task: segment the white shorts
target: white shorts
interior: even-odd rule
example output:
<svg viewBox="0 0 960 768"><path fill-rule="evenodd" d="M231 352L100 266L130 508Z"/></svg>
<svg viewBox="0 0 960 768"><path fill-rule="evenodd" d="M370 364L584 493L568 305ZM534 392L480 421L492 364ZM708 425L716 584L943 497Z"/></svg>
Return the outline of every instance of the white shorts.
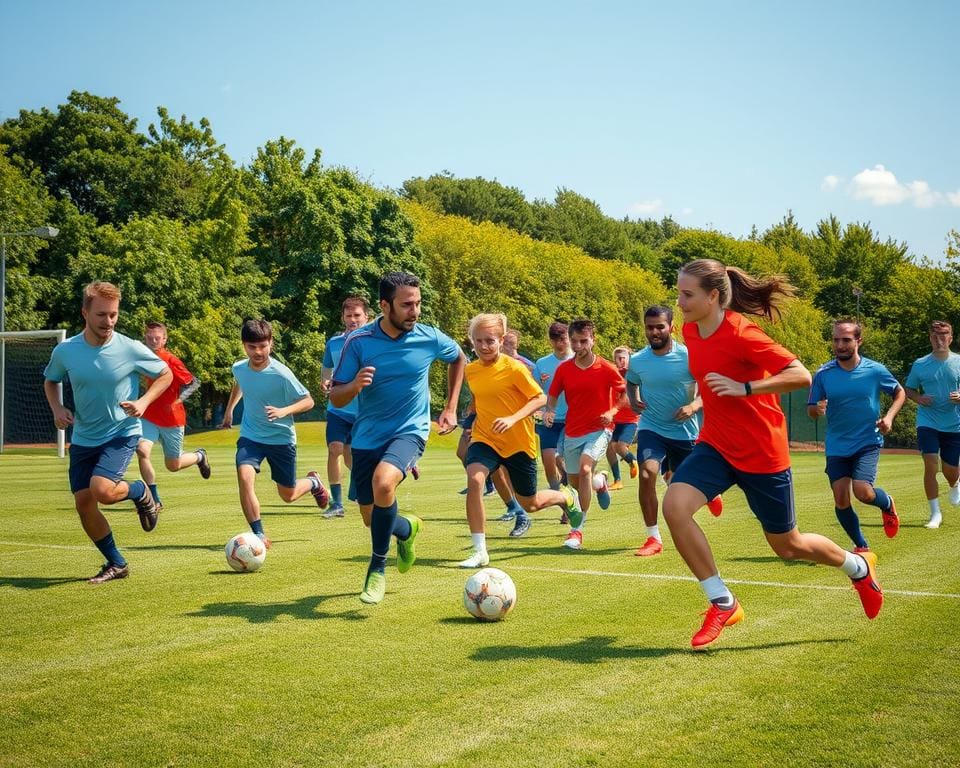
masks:
<svg viewBox="0 0 960 768"><path fill-rule="evenodd" d="M564 436L563 447L563 453L567 474L575 474L579 472L580 460L581 456L586 454L596 461L605 455L612 434L611 430L602 429L585 435L576 437Z"/></svg>
<svg viewBox="0 0 960 768"><path fill-rule="evenodd" d="M181 456L183 447L184 427L161 427L146 419L141 419L142 431L141 440L153 443L160 441L165 459L175 459Z"/></svg>

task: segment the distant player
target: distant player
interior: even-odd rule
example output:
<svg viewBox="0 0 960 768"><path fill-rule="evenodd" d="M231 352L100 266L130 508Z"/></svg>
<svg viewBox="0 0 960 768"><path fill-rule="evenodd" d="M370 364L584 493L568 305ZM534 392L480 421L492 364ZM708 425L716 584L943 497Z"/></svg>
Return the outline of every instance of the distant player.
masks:
<svg viewBox="0 0 960 768"><path fill-rule="evenodd" d="M577 489L582 516L579 522L571 518L571 530L564 542L565 547L576 550L582 547L583 529L592 498L594 470L597 462L604 455L612 433L614 416L626 402L624 381L614 364L594 354L594 324L589 319L579 319L569 325L569 339L575 356L558 366L551 382L544 417L544 425L550 427L553 423L560 396L565 395L569 407L564 432L564 460L571 486ZM610 501L608 490L602 486L597 493L600 508L608 508Z"/></svg>
<svg viewBox="0 0 960 768"><path fill-rule="evenodd" d="M468 477L467 514L474 554L459 564L463 568L483 567L490 562L486 546L483 489L485 478L500 467L505 468L522 510L511 536L521 536L530 526L527 513L557 505L575 520L580 514L575 494L570 489L537 491L536 442L532 414L544 406L547 398L524 365L502 351L507 328L505 315L499 314L479 314L470 321L469 336L479 358L466 366L466 378L474 398L476 416L465 463ZM522 520L522 533L517 533Z"/></svg>
<svg viewBox="0 0 960 768"><path fill-rule="evenodd" d="M440 330L417 322L421 313L420 281L415 275L392 271L381 278L379 292L381 315L368 325L352 333L345 344L338 367L334 370L330 401L339 408L358 397L358 412L352 435L353 474L362 516L371 529L372 554L360 600L369 604L379 604L385 596L385 568L392 535L397 537L397 570L407 572L416 560L415 541L423 523L418 516L398 515L396 489L423 453L430 428L429 370L438 359L448 364L447 400L437 421L443 433L456 427L456 411L466 360L458 344Z"/></svg>
<svg viewBox="0 0 960 768"><path fill-rule="evenodd" d="M536 432L540 443L541 457L548 486L552 490L558 490L566 479L558 462L562 457L558 456L557 445L564 432L567 412L566 396L561 395L558 400L549 426L543 422L536 425ZM548 338L554 352L536 360L532 374L544 393L548 392L557 368L561 363L572 358L567 324L556 320L548 328Z"/></svg>
<svg viewBox="0 0 960 768"><path fill-rule="evenodd" d="M503 353L521 362L529 371L533 371L535 363L519 353L520 336L520 332L515 329L508 328L503 340Z"/></svg>
<svg viewBox="0 0 960 768"><path fill-rule="evenodd" d="M142 435L136 449L141 477L147 483L160 511L162 504L156 482L156 474L150 459L153 446L159 439L162 446L165 468L172 473L196 465L203 479L209 479L212 470L204 448L183 454L183 441L186 422L186 413L183 404L200 386L200 382L187 369L181 360L166 349L167 329L163 323L153 321L146 324L144 335L144 344L166 363L173 375L173 383L146 409L141 420ZM153 382L147 378L148 387Z"/></svg>
<svg viewBox="0 0 960 768"><path fill-rule="evenodd" d="M228 429L232 426L234 409L242 397L244 406L236 454L236 463L241 507L251 529L270 548L272 543L264 532L255 485L256 477L264 460L268 462L279 497L286 503L291 503L310 492L320 509L327 507L329 495L316 471L308 472L306 478L296 479L297 439L293 416L314 408L314 399L288 367L271 356L273 341L271 324L265 320L254 319L243 322L241 338L247 358L232 365L234 383L220 427Z"/></svg>
<svg viewBox="0 0 960 768"><path fill-rule="evenodd" d="M814 376L808 399L808 413L814 420L826 415L826 471L833 491L837 519L855 546L854 552L868 551L869 547L861 529L859 519L851 504L851 491L860 502L877 507L881 512L884 531L888 538L895 537L899 529L899 520L893 498L875 484L883 436L890 432L894 419L904 404L906 397L905 391L885 366L861 355L862 329L859 323L848 320L837 320L832 325L832 345L835 358L821 367ZM880 392L893 396L893 402L884 417L880 416Z"/></svg>
<svg viewBox="0 0 960 768"><path fill-rule="evenodd" d="M636 478L639 472L639 465L631 447L636 438L639 420L639 416L629 404L620 409L614 417L614 429L606 453L613 481L609 486L609 491L621 490L623 486L619 464L621 459L628 465L631 479ZM614 364L625 379L632 350L626 346L621 346L614 349L613 358Z"/></svg>
<svg viewBox="0 0 960 768"><path fill-rule="evenodd" d="M340 462L341 457L348 469L353 465L350 447L351 433L357 410L357 404L355 400L343 408L337 408L331 403L327 406L326 442L328 450L327 469L328 480L330 484L331 502L328 509L323 514L324 518L344 517L345 513L342 498L342 478ZM326 343L322 364L322 392L329 396L332 374L338 363L347 335L369 322L369 304L366 298L359 296L350 296L343 301L341 316L345 331L332 337Z"/></svg>
<svg viewBox="0 0 960 768"><path fill-rule="evenodd" d="M697 385L689 369L687 348L673 339L673 311L668 307L657 305L647 308L644 317L644 330L648 346L631 357L626 378L628 398L636 412L642 415L637 443L641 463L639 501L647 532L647 539L634 554L641 557L654 556L662 552L663 546L658 524L657 480L662 472L668 479L692 451L699 433L698 413L702 407L702 400L697 394ZM715 517L722 513L722 498L718 495L706 505Z"/></svg>
<svg viewBox="0 0 960 768"><path fill-rule="evenodd" d="M126 500L134 501L142 528L149 532L157 525L157 508L153 496L142 479L127 483L122 479L135 452L141 430L140 416L171 384L173 376L168 366L142 343L115 332L121 296L120 290L112 283L97 281L84 287L81 313L85 324L82 332L57 345L44 372L44 391L57 429L73 428L70 449L69 481L83 530L106 559L98 574L88 580L92 585L128 577L128 563L117 547L109 524L99 508L99 504L111 505ZM71 412L59 402L58 386L68 378L73 391L75 410ZM153 381L144 394L139 397L139 375L151 377Z"/></svg>
<svg viewBox="0 0 960 768"><path fill-rule="evenodd" d="M786 560L806 560L837 567L852 580L868 619L878 616L884 597L875 577L875 556L870 552L859 554L845 551L826 537L797 531L786 425L778 394L809 386L812 378L794 354L769 338L759 327L738 313L779 317L778 303L793 294L793 288L779 278L756 279L742 271L705 258L682 266L678 279L678 303L684 315L683 337L689 352L689 368L699 386L703 403L704 421L699 440L689 457L677 469L664 497L663 509L674 543L706 595L709 605L702 625L690 641L695 650L713 643L725 627L741 622L744 610L720 577L708 542L693 516L702 505L735 484L743 490L749 506L762 525L767 542L777 555Z"/></svg>
<svg viewBox="0 0 960 768"><path fill-rule="evenodd" d="M916 417L917 437L924 464L923 484L929 507L929 519L925 526L930 529L939 528L942 523L937 476L938 468L949 485L949 498L952 505L960 505L960 356L949 350L953 337L952 324L941 320L931 323L929 335L932 352L914 361L905 383L906 395L918 405Z"/></svg>

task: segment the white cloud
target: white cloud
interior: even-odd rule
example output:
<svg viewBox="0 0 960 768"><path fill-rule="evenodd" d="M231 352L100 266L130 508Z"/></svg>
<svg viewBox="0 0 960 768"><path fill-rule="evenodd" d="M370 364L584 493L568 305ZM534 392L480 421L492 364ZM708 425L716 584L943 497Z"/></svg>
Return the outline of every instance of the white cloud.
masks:
<svg viewBox="0 0 960 768"><path fill-rule="evenodd" d="M932 189L927 181L915 180L908 183L901 183L892 171L887 170L881 163L870 169L865 169L853 177L848 192L854 199L867 200L879 206L897 205L908 202L919 208L928 208L943 204L945 195ZM950 198L952 204L960 205L960 191L957 192L957 204Z"/></svg>
<svg viewBox="0 0 960 768"><path fill-rule="evenodd" d="M950 192L946 193L946 197L949 204L954 207L960 207L960 188L955 192Z"/></svg>
<svg viewBox="0 0 960 768"><path fill-rule="evenodd" d="M658 199L637 202L633 203L630 208L631 212L637 215L650 215L657 214L663 211L663 202L659 197Z"/></svg>
<svg viewBox="0 0 960 768"><path fill-rule="evenodd" d="M835 175L831 174L824 177L820 188L824 191L831 191L837 188L841 179Z"/></svg>
<svg viewBox="0 0 960 768"><path fill-rule="evenodd" d="M689 207L684 207L681 211L681 215L687 216L692 214L695 210ZM960 195L960 193L957 194Z"/></svg>

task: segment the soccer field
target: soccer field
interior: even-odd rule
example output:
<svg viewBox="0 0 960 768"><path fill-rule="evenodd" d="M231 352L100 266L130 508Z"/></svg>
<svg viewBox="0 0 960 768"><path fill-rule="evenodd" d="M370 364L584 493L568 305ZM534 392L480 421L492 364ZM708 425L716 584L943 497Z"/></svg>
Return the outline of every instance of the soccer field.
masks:
<svg viewBox="0 0 960 768"><path fill-rule="evenodd" d="M310 496L288 506L279 501L266 471L258 480L265 528L275 545L257 574L234 574L224 562L223 544L244 529L232 463L236 430L188 437L188 447L208 447L214 476L204 483L193 468L172 476L155 460L165 508L156 531L144 534L130 503L107 512L119 544L130 562L131 578L95 587L85 583L102 561L79 527L66 480L66 462L46 453L0 455L0 593L4 615L0 637L0 765L31 766L715 766L954 766L960 763L960 576L957 565L960 513L943 500L946 522L940 531L926 531L919 456L883 456L879 483L895 496L903 524L896 540L884 539L878 510L859 506L887 599L878 620L867 621L849 581L834 569L780 562L769 550L739 490L726 495L724 516L697 515L714 548L722 576L733 586L747 614L705 653L688 649L705 601L664 531L665 553L652 559L632 556L645 536L632 480L607 510L592 509L580 553L562 549L557 510L539 512L527 537L509 540L499 499L488 497L490 564L507 571L518 585L518 604L503 623L482 624L465 614L460 597L467 573L454 565L469 553L461 468L452 451L456 436L431 439L419 481L406 480L399 490L400 508L425 518L416 565L405 575L388 563L387 597L380 606L363 606L358 599L369 553L369 537L353 504L343 520L322 520ZM835 516L820 454L796 454L794 467L799 525L847 545ZM300 424L299 474L314 467L326 478L322 425Z"/></svg>

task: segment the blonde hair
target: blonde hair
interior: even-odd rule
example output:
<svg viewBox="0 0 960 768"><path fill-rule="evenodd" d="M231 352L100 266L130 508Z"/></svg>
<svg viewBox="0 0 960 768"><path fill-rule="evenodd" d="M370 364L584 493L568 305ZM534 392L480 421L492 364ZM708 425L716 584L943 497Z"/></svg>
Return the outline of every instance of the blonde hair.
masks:
<svg viewBox="0 0 960 768"><path fill-rule="evenodd" d="M713 259L698 259L683 266L679 272L698 278L699 286L708 293L714 289L718 290L720 307L729 308L742 313L764 317L771 320L780 318L783 304L795 295L796 290L784 277L776 275L761 279L753 277L737 267L727 266Z"/></svg>
<svg viewBox="0 0 960 768"><path fill-rule="evenodd" d="M613 356L616 357L618 353L623 353L629 356L632 352L631 348L627 346L619 346L613 350Z"/></svg>
<svg viewBox="0 0 960 768"><path fill-rule="evenodd" d="M121 300L121 291L117 286L111 283L103 281L94 281L83 288L83 308L88 310L92 303L93 299L97 297L109 300Z"/></svg>
<svg viewBox="0 0 960 768"><path fill-rule="evenodd" d="M505 315L501 313L481 313L471 319L468 326L468 337L472 340L474 337L474 332L480 328L491 328L495 329L499 338L505 337L507 330L507 319Z"/></svg>

